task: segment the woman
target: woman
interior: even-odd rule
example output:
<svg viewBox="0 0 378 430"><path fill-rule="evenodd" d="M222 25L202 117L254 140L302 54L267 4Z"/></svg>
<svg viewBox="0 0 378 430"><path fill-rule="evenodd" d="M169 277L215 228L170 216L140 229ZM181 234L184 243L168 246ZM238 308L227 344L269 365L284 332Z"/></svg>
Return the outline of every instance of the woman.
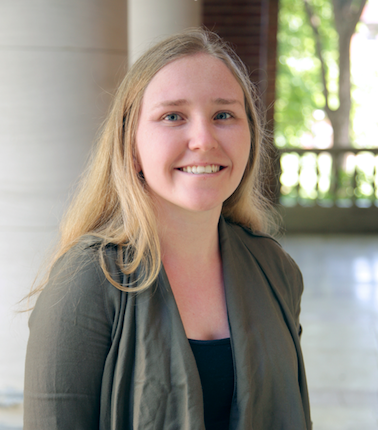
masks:
<svg viewBox="0 0 378 430"><path fill-rule="evenodd" d="M272 238L261 232L268 229L268 207L261 194L262 131L256 108L256 98L245 67L231 49L214 34L203 30L191 30L166 39L144 54L129 71L120 87L89 171L63 223L60 248L47 281L30 319L30 334L26 364L25 397L25 429L185 429L189 430L230 429L311 429L306 382L299 340L299 317L302 280L297 266Z"/></svg>

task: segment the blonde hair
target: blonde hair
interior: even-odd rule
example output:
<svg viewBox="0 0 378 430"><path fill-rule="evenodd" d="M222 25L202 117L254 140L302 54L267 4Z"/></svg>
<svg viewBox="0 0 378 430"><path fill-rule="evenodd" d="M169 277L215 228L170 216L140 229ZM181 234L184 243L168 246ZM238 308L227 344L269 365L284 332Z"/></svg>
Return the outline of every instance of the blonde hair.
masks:
<svg viewBox="0 0 378 430"><path fill-rule="evenodd" d="M160 247L155 216L151 200L144 182L135 169L136 150L135 137L141 105L145 89L157 72L169 63L182 57L199 53L205 53L223 61L239 83L244 93L246 110L251 134L251 149L249 159L242 180L235 191L223 204L222 214L227 220L255 230L266 231L275 224L271 220L269 202L263 197L262 190L263 181L261 167L264 156L262 143L264 135L258 112L256 90L250 81L246 67L232 49L216 34L203 29L192 29L169 37L148 50L129 70L119 87L110 112L100 136L98 146L87 171L83 178L75 197L61 224L59 246L51 265L78 242L84 243L89 240L89 236L96 236L101 244L98 249L101 267L109 281L119 289L138 291L143 290L152 284L158 275L161 265ZM131 274L139 267L140 273L136 286L131 285L123 286L112 279L106 267L104 258L105 246L110 243L118 245L118 264L122 273ZM123 261L125 246L129 250L127 262Z"/></svg>

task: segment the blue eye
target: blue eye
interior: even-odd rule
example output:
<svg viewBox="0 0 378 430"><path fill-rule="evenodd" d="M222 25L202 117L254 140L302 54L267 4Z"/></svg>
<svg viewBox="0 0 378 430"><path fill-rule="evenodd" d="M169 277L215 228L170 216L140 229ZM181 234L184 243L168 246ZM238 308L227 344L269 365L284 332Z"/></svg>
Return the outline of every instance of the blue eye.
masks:
<svg viewBox="0 0 378 430"><path fill-rule="evenodd" d="M231 114L230 114L227 112L222 112L218 113L215 117L215 119L219 120L223 120L231 118Z"/></svg>
<svg viewBox="0 0 378 430"><path fill-rule="evenodd" d="M182 118L179 114L173 113L172 114L168 114L163 118L169 121L177 121L182 119Z"/></svg>

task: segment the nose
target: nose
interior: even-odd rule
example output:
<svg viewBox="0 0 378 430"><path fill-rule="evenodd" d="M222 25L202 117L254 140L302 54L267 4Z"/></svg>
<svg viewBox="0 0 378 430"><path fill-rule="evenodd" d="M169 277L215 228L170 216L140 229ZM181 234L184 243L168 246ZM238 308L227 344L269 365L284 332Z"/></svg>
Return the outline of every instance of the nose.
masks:
<svg viewBox="0 0 378 430"><path fill-rule="evenodd" d="M214 126L210 120L203 118L193 121L190 133L188 147L193 151L201 151L205 152L218 147L218 143L217 138Z"/></svg>

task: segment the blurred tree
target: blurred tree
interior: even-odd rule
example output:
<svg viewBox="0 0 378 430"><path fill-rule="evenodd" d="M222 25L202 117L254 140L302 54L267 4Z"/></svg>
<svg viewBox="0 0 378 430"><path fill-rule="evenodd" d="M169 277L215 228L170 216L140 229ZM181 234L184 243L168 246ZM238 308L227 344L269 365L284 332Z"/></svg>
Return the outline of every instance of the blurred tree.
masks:
<svg viewBox="0 0 378 430"><path fill-rule="evenodd" d="M275 108L275 137L278 146L299 146L301 136L306 132L311 132L314 110L321 109L327 115L333 128L334 146L348 146L350 142L351 84L350 67L350 41L367 0L280 0L278 47L277 98Z"/></svg>

